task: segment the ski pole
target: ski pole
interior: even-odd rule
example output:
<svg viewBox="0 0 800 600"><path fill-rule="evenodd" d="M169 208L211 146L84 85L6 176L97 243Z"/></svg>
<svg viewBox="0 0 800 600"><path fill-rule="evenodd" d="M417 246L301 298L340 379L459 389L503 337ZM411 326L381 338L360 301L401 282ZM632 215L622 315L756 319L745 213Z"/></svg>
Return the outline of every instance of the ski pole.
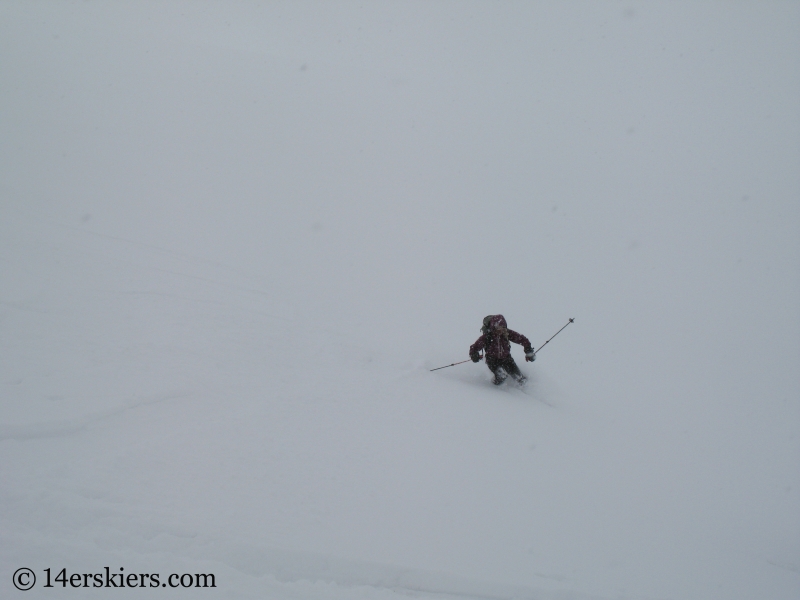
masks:
<svg viewBox="0 0 800 600"><path fill-rule="evenodd" d="M570 318L567 324L565 325L560 329L543 344L539 349L534 352L534 356L537 353L555 337L564 329L569 325L569 324L574 322L574 318Z"/></svg>
<svg viewBox="0 0 800 600"><path fill-rule="evenodd" d="M471 359L455 363L441 367L429 370L432 371L430 372L437 370L450 367L467 362L471 362Z"/></svg>

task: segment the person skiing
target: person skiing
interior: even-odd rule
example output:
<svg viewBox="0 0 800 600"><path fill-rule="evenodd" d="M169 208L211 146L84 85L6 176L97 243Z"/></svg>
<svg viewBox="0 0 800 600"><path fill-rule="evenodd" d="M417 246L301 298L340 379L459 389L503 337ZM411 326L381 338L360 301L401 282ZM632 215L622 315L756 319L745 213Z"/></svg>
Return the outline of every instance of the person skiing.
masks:
<svg viewBox="0 0 800 600"><path fill-rule="evenodd" d="M525 383L526 377L521 373L510 352L510 341L524 346L526 361L531 362L535 361L535 353L528 339L523 335L507 328L506 319L501 315L490 315L485 317L483 321L482 334L470 348L469 354L472 361L477 363L482 357L479 351L484 350L487 366L494 375L493 383L500 386L509 374L521 384Z"/></svg>

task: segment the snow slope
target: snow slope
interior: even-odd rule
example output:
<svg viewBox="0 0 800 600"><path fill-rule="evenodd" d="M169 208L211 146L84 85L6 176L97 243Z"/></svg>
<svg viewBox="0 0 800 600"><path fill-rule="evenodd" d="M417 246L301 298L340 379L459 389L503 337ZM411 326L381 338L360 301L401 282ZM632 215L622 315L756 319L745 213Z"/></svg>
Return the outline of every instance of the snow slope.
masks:
<svg viewBox="0 0 800 600"><path fill-rule="evenodd" d="M527 3L264 3L8 3L0 5L0 584L3 597L337 598L788 599L800 595L800 236L798 8L795 4ZM528 388L492 387L486 366L469 363L432 373L428 369L464 359L485 315L494 312L539 345L573 316L576 320L526 370ZM99 574L105 568L141 573L214 573L214 589L43 589L44 570ZM11 575L25 566L40 579L31 592L15 591Z"/></svg>

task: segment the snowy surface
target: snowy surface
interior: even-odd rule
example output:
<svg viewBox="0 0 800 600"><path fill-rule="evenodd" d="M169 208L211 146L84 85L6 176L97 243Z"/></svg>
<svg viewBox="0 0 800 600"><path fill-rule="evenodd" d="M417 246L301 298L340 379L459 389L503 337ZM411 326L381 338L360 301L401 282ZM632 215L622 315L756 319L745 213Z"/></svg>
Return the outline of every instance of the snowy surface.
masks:
<svg viewBox="0 0 800 600"><path fill-rule="evenodd" d="M711 3L184 3L2 2L0 20L0 597L42 598L507 599L797 599L800 589L800 5L791 2ZM464 359L485 315L500 313L538 346L569 319L577 319L529 365L513 350L531 380L526 388L492 386L486 366L467 364L431 373L429 369ZM43 570L96 574L106 568L138 573L214 573L216 589L43 589ZM12 572L31 567L40 581L31 592L14 590Z"/></svg>

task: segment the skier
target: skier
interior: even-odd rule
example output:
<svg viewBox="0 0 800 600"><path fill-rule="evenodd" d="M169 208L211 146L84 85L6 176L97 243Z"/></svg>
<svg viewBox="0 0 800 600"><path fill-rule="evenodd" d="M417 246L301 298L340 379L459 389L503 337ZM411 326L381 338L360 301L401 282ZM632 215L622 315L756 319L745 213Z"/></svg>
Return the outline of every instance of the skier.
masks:
<svg viewBox="0 0 800 600"><path fill-rule="evenodd" d="M525 352L526 361L531 362L535 361L535 353L528 339L524 336L507 328L506 319L501 315L488 315L483 321L482 334L470 348L469 354L473 362L478 362L482 357L479 351L484 350L487 365L494 375L493 383L500 386L510 374L520 385L525 383L526 377L521 373L510 352L510 341L522 345Z"/></svg>

